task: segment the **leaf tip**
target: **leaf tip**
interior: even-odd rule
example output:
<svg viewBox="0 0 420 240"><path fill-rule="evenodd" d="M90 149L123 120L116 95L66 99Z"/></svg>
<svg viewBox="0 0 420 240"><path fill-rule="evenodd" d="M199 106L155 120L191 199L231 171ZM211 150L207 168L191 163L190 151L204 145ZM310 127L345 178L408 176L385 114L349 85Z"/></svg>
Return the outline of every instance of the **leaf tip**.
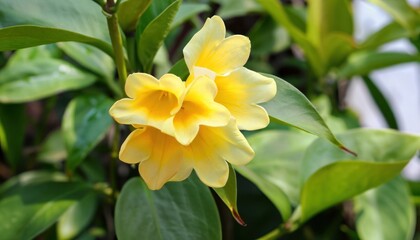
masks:
<svg viewBox="0 0 420 240"><path fill-rule="evenodd" d="M357 154L357 153L349 149L342 145L341 144L340 149L341 149L346 152L350 154L355 157L359 156Z"/></svg>
<svg viewBox="0 0 420 240"><path fill-rule="evenodd" d="M243 227L247 226L247 225L241 217L236 209L231 209L232 215L239 225L240 224L241 226L245 226Z"/></svg>

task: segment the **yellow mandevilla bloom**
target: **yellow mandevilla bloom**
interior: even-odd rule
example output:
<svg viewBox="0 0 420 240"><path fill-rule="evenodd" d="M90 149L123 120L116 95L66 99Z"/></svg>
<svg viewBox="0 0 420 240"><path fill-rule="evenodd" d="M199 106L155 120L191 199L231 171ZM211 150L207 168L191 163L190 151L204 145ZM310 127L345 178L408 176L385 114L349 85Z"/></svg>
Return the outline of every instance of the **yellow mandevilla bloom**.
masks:
<svg viewBox="0 0 420 240"><path fill-rule="evenodd" d="M250 55L250 44L248 38L238 35L225 38L225 27L220 17L215 16L205 22L203 29L196 33L184 49L185 59L191 75L185 83L178 77L172 74L165 74L159 80L148 74L142 73L134 73L127 78L125 89L128 97L118 101L110 108L110 114L118 123L131 125L136 128L127 138L121 148L119 156L122 161L132 164L139 163L139 172L150 189L160 189L167 181L181 181L187 178L194 169L202 182L212 187L222 187L226 184L229 173L228 162L235 165L244 165L253 159L254 152L239 129L253 130L265 127L269 121L267 112L258 104L269 100L276 94L275 81L243 67Z"/></svg>

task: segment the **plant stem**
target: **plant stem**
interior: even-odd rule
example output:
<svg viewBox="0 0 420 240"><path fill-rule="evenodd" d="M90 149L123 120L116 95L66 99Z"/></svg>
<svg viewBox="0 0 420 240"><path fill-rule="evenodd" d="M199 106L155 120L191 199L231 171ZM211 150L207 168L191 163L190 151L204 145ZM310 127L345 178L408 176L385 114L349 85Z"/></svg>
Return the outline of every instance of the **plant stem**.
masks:
<svg viewBox="0 0 420 240"><path fill-rule="evenodd" d="M115 8L115 4L113 0L110 1L108 0L104 10L107 14L107 23L109 32L111 39L112 45L114 52L114 58L118 73L119 80L122 87L124 87L127 76L127 72L124 54L124 50L121 35L119 30L118 19Z"/></svg>

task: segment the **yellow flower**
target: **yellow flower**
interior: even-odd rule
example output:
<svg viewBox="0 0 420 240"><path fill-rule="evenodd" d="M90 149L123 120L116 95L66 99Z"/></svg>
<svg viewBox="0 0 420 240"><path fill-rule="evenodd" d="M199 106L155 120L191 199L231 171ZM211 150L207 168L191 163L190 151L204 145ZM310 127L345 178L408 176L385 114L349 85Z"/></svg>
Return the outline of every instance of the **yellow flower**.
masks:
<svg viewBox="0 0 420 240"><path fill-rule="evenodd" d="M270 100L276 93L276 86L274 80L243 67L249 57L251 44L247 37L240 35L235 35L225 38L226 30L222 19L216 15L206 21L202 29L196 33L185 47L183 52L186 63L190 72L190 76L186 83L188 84L198 77L204 75L214 79L218 89L218 93L215 100L225 106L236 119L238 127L245 130L254 130L263 128L267 126L269 122L269 118L266 110L257 104Z"/></svg>
<svg viewBox="0 0 420 240"><path fill-rule="evenodd" d="M161 128L165 125L165 122L181 108L183 95L185 91L185 85L180 78L172 74L166 74L159 80L148 74L142 73L135 73L128 76L125 86L126 95L130 98L125 98L118 101L112 106L109 112L112 117L120 124L145 125Z"/></svg>
<svg viewBox="0 0 420 240"><path fill-rule="evenodd" d="M201 126L197 135L191 143L187 146L181 144L173 137L163 133L158 129L151 127L146 127L133 131L124 142L121 148L119 156L122 161L132 164L139 163L139 170L140 174L150 189L154 190L159 189L168 181L181 181L188 177L193 169L194 169L201 181L211 187L223 187L228 179L229 169L226 161L236 165L242 165L247 163L254 157L254 152L243 135L238 129L234 119L231 119L227 125L222 127L215 127Z"/></svg>

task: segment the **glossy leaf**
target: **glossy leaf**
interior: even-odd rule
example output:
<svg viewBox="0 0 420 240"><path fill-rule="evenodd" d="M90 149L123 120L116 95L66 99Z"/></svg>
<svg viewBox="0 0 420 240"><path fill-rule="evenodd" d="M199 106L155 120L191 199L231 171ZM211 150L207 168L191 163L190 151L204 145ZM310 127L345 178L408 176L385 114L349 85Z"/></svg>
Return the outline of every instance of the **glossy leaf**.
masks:
<svg viewBox="0 0 420 240"><path fill-rule="evenodd" d="M185 181L166 184L160 191L151 191L139 177L134 177L125 184L117 201L115 213L115 225L117 238L122 240L133 239L207 239L211 240L216 239L221 239L221 227L217 209L209 189L203 185L195 178L191 179L191 177Z"/></svg>
<svg viewBox="0 0 420 240"><path fill-rule="evenodd" d="M25 134L26 121L25 118L25 106L22 104L0 104L0 144L1 148L5 154L6 159L9 165L15 170L21 165L22 161L22 152Z"/></svg>
<svg viewBox="0 0 420 240"><path fill-rule="evenodd" d="M14 64L5 68L0 71L0 102L7 103L18 103L32 101L55 95L61 92L85 87L93 83L96 78L94 75L84 72L64 61L56 59L38 59L22 64Z"/></svg>
<svg viewBox="0 0 420 240"><path fill-rule="evenodd" d="M112 55L112 50L105 17L100 7L92 1L79 0L69 1L43 0L32 1L20 0L2 0L0 4L0 51L17 49L62 41L75 41L87 43L94 45L111 55ZM13 41L10 41L10 37L13 37Z"/></svg>
<svg viewBox="0 0 420 240"><path fill-rule="evenodd" d="M386 98L379 89L371 78L367 76L363 76L364 83L365 83L372 97L387 123L389 128L398 129L398 124L394 113L391 107Z"/></svg>
<svg viewBox="0 0 420 240"><path fill-rule="evenodd" d="M80 182L44 182L19 186L20 185L3 195L0 201L0 218L7 221L0 221L0 230L4 239L32 239L50 226L72 205L85 195L89 190L85 184Z"/></svg>
<svg viewBox="0 0 420 240"><path fill-rule="evenodd" d="M71 206L60 218L57 225L57 230L59 240L73 239L83 231L83 229L87 227L94 216L97 206L97 198L94 192L86 195L78 201Z"/></svg>
<svg viewBox="0 0 420 240"><path fill-rule="evenodd" d="M173 65L173 67L168 72L176 75L182 79L184 81L188 78L189 74L189 72L188 68L184 59L181 59Z"/></svg>
<svg viewBox="0 0 420 240"><path fill-rule="evenodd" d="M262 104L262 105L268 112L272 119L281 123L289 125L326 139L344 150L349 151L343 144L338 141L310 101L296 88L284 80L273 75L263 74L264 75L272 78L276 81L277 87L277 94L273 99L266 103Z"/></svg>
<svg viewBox="0 0 420 240"><path fill-rule="evenodd" d="M45 45L42 45L34 47L16 50L10 58L7 63L8 66L12 65L19 64L21 65L34 60L42 58L60 58L62 54L62 53L55 44L49 44Z"/></svg>
<svg viewBox="0 0 420 240"><path fill-rule="evenodd" d="M141 16L146 10L152 1L150 0L126 0L121 2L118 8L117 14L118 16L119 24L124 31L129 32L135 30L138 20Z"/></svg>
<svg viewBox="0 0 420 240"><path fill-rule="evenodd" d="M138 40L138 46L140 46L137 51L138 57L142 66L143 71L150 72L152 68L153 60L159 48L163 43L163 41L169 32L172 22L181 4L181 0L176 0L170 4L144 28Z"/></svg>
<svg viewBox="0 0 420 240"><path fill-rule="evenodd" d="M348 58L347 62L343 64L338 71L339 77L348 78L353 76L357 76L366 75L375 70L400 64L404 63L420 61L420 55L413 55L401 52L377 52L363 51L361 52L357 52L353 54Z"/></svg>
<svg viewBox="0 0 420 240"><path fill-rule="evenodd" d="M70 170L74 170L85 158L94 147L103 139L109 128L112 124L112 120L108 113L113 101L107 97L101 94L87 94L74 98L68 105L63 117L62 128L64 139L66 146L68 157L66 162L67 166Z"/></svg>
<svg viewBox="0 0 420 240"><path fill-rule="evenodd" d="M375 187L388 181L400 173L400 172L420 147L420 136L404 134L395 131L387 130L377 130L359 129L339 135L341 140L348 146L353 149L358 153L357 158L344 153L323 139L318 139L307 149L303 161L302 176L305 183L301 195L302 221L306 221L317 213L344 200L351 198L371 188Z"/></svg>
<svg viewBox="0 0 420 240"><path fill-rule="evenodd" d="M229 175L228 180L225 186L221 188L213 188L213 189L216 193L222 200L229 209L231 211L232 215L238 223L246 227L246 223L242 219L239 213L237 205L237 186L236 175L235 171L229 163Z"/></svg>
<svg viewBox="0 0 420 240"><path fill-rule="evenodd" d="M356 228L361 240L392 240L396 239L407 240L413 239L413 235L416 223L415 216L415 207L410 201L410 194L406 183L402 178L398 177L385 184L370 190L360 195L354 199L354 208L356 215Z"/></svg>
<svg viewBox="0 0 420 240"><path fill-rule="evenodd" d="M180 25L189 19L203 12L206 12L210 10L210 8L207 4L201 3L190 3L186 2L188 3L182 3L178 11L173 20L171 28L174 28Z"/></svg>
<svg viewBox="0 0 420 240"><path fill-rule="evenodd" d="M244 166L237 166L235 167L238 172L256 185L275 205L282 215L283 219L288 219L291 214L291 205L297 206L299 199L299 193L301 188L299 179L301 162L305 148L316 138L314 136L304 133L289 131L270 130L257 133L248 138L248 140L256 154L254 159L248 164Z"/></svg>

